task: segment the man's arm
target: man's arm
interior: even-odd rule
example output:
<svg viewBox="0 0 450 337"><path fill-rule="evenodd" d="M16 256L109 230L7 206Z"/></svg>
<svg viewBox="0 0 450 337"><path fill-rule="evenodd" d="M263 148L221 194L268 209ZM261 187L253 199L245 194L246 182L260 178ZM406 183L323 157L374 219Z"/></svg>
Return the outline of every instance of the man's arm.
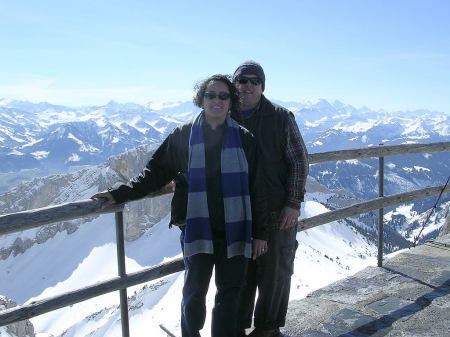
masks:
<svg viewBox="0 0 450 337"><path fill-rule="evenodd" d="M294 117L292 113L289 113L288 117L286 135L287 133L285 156L288 164L287 181L287 185L288 195L285 207L282 210L280 216L280 229L288 228L294 226L297 222L300 215L300 207L301 203L304 199L306 181L309 170L308 155L307 150Z"/></svg>

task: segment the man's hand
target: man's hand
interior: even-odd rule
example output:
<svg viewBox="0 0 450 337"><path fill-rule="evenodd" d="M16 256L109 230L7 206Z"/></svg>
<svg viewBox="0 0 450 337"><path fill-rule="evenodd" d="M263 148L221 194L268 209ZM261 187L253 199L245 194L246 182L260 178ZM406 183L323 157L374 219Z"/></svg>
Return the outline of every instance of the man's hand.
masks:
<svg viewBox="0 0 450 337"><path fill-rule="evenodd" d="M280 228L281 230L290 228L297 224L298 223L298 219L300 215L300 211L296 209L294 209L288 206L284 206L280 214L279 220L280 224Z"/></svg>
<svg viewBox="0 0 450 337"><path fill-rule="evenodd" d="M102 192L97 193L90 197L90 199L106 199L106 200L101 206L102 209L106 208L116 203L116 202L114 199L114 198L110 192L106 191Z"/></svg>
<svg viewBox="0 0 450 337"><path fill-rule="evenodd" d="M254 260L261 255L265 254L266 253L268 249L267 245L267 241L258 239L253 239L252 246L252 259Z"/></svg>

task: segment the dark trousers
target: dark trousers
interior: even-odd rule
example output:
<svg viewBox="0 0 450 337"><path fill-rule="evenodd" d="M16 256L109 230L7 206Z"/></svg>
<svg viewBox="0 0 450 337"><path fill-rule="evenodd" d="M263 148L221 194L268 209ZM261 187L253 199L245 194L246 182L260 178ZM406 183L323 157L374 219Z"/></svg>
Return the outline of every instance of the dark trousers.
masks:
<svg viewBox="0 0 450 337"><path fill-rule="evenodd" d="M181 328L183 337L200 337L199 330L203 329L206 313L206 296L214 265L215 267L215 280L217 291L215 297L215 304L212 312L211 337L234 337L237 326L237 317L239 301L239 295L245 281L245 277L247 269L248 260L242 256L238 256L228 259L226 255L226 242L223 238L222 240L214 240L214 254L198 254L184 258L185 268L185 274L181 312ZM183 241L183 232L181 239Z"/></svg>
<svg viewBox="0 0 450 337"><path fill-rule="evenodd" d="M297 228L295 227L284 230L272 229L268 241L268 252L255 260L251 260L249 263L246 283L242 290L240 299L238 328L251 328L253 311L254 313L254 326L259 329L264 330L268 330L284 326L289 299L291 276L293 273L293 265L297 243L296 238ZM258 288L258 298L255 305L255 297Z"/></svg>

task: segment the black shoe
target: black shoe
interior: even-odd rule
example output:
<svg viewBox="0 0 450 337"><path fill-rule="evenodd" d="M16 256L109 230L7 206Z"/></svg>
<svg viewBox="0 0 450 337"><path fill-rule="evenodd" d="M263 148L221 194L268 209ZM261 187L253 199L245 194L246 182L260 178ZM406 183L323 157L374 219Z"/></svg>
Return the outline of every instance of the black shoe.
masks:
<svg viewBox="0 0 450 337"><path fill-rule="evenodd" d="M236 337L247 337L245 329L238 329L236 333Z"/></svg>
<svg viewBox="0 0 450 337"><path fill-rule="evenodd" d="M276 329L271 336L272 337L291 337L287 335L282 333L279 329Z"/></svg>
<svg viewBox="0 0 450 337"><path fill-rule="evenodd" d="M276 329L266 330L261 330L255 329L247 336L250 337L271 337L276 336L278 336L273 334L280 330Z"/></svg>
<svg viewBox="0 0 450 337"><path fill-rule="evenodd" d="M281 333L279 329L276 329L270 337L289 337Z"/></svg>

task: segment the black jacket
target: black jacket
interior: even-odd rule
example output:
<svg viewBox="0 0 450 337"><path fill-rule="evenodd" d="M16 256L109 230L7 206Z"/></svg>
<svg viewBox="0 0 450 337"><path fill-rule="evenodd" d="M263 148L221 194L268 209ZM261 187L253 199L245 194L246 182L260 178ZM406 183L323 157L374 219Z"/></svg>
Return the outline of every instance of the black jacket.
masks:
<svg viewBox="0 0 450 337"><path fill-rule="evenodd" d="M187 179L189 146L189 139L192 121L174 129L155 152L141 174L128 182L110 191L117 203L121 203L142 198L157 191L172 180L176 180L176 188L171 206L171 224L181 224L185 223L187 211L188 185ZM268 233L267 224L267 205L265 185L262 173L257 164L258 158L256 141L249 131L241 126L240 131L242 145L248 162L250 191L253 223L253 238L266 240Z"/></svg>
<svg viewBox="0 0 450 337"><path fill-rule="evenodd" d="M288 119L291 112L280 106L269 101L262 94L260 102L253 116L247 119L241 119L239 112L233 112L232 117L251 132L255 137L258 143L258 150L261 154L260 163L263 167L267 192L268 213L273 214L278 214L285 205L288 197L288 191L287 180L289 169L286 157L287 138L286 136ZM305 180L302 184L306 185L306 175ZM273 217L277 219L278 215Z"/></svg>

